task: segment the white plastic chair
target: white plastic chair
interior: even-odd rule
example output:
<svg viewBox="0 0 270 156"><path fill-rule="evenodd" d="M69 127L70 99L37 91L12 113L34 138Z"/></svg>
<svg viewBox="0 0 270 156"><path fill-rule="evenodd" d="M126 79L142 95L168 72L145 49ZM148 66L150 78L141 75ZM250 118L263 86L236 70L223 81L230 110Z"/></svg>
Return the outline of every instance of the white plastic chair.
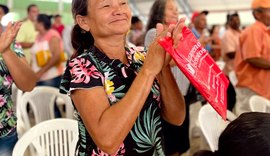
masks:
<svg viewBox="0 0 270 156"><path fill-rule="evenodd" d="M19 102L23 94L23 91L18 88L14 82L12 85L12 91L11 98L13 102L13 108L16 113L17 119L17 131L20 138L20 134L22 134L25 128L24 122L22 121L21 112L19 106Z"/></svg>
<svg viewBox="0 0 270 156"><path fill-rule="evenodd" d="M230 71L228 75L229 78L233 86L237 86L236 85L238 81L235 71Z"/></svg>
<svg viewBox="0 0 270 156"><path fill-rule="evenodd" d="M13 111L17 112L18 105L18 101L19 102L22 95L23 95L23 91L18 88L17 87L15 83L13 83L11 88L12 90L11 98L13 102L14 106L14 108L15 110Z"/></svg>
<svg viewBox="0 0 270 156"><path fill-rule="evenodd" d="M227 121L224 121L212 107L212 106L208 104L206 105L205 105L200 109L198 118L199 122L202 132L206 139L206 140L210 147L211 151L215 151L218 150L218 141L219 137L222 132L226 127L229 123L230 122L237 118L236 117L233 113L228 110L227 111Z"/></svg>
<svg viewBox="0 0 270 156"><path fill-rule="evenodd" d="M267 99L261 96L255 95L253 95L249 100L249 105L252 112L266 112L270 113L270 100Z"/></svg>
<svg viewBox="0 0 270 156"><path fill-rule="evenodd" d="M223 61L219 61L221 60L217 61L216 62L216 63L220 69L221 70L223 70L225 67L226 63Z"/></svg>
<svg viewBox="0 0 270 156"><path fill-rule="evenodd" d="M28 147L32 147L35 151L33 156L71 156L75 155L75 150L78 139L78 125L76 120L68 119L60 118L62 119L54 119L45 121L38 124L33 127L28 131L19 139L14 148L12 155L15 156L24 156L25 151Z"/></svg>
<svg viewBox="0 0 270 156"><path fill-rule="evenodd" d="M55 118L54 109L55 102L58 103L60 102L58 101L62 101L61 104L65 103L66 109L66 117L72 119L74 110L70 97L68 95L60 94L58 89L53 87L45 86L37 86L30 92L24 93L20 99L19 104L20 112L21 110L22 119L25 124L25 126L26 130L31 128L31 126L28 112L27 111L27 105L30 104L34 114L35 124L39 123L43 121Z"/></svg>

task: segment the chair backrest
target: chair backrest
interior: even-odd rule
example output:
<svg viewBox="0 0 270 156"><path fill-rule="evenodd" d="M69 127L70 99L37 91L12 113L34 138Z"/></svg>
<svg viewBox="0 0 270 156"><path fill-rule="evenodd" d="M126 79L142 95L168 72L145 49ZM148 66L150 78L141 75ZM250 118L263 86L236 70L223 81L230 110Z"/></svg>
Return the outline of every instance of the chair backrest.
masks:
<svg viewBox="0 0 270 156"><path fill-rule="evenodd" d="M223 70L225 67L226 63L223 61L216 61L216 63L220 69L221 70Z"/></svg>
<svg viewBox="0 0 270 156"><path fill-rule="evenodd" d="M12 86L12 92L11 97L14 104L14 108L16 112L17 110L17 108L18 104L16 103L18 103L20 99L23 94L23 91L18 88L17 87L15 83L13 83Z"/></svg>
<svg viewBox="0 0 270 156"><path fill-rule="evenodd" d="M202 132L206 139L208 144L209 144L211 151L214 151L218 149L218 141L219 137L222 132L226 127L229 123L231 121L235 119L236 119L236 117L233 113L228 110L227 111L227 121L224 121L212 107L208 104L206 105L205 105L200 109L198 118Z"/></svg>
<svg viewBox="0 0 270 156"><path fill-rule="evenodd" d="M35 151L35 155L40 156L70 156L75 155L75 150L78 139L78 125L76 120L68 119L60 118L62 119L54 119L45 121L38 124L33 127L28 131L19 139L14 148L13 151L12 155L15 156L24 156L24 154L27 148L31 146L33 147Z"/></svg>
<svg viewBox="0 0 270 156"><path fill-rule="evenodd" d="M269 112L270 114L270 100L267 99L261 96L256 95L252 95L254 96L251 96L249 100L249 104L251 111L256 112Z"/></svg>
<svg viewBox="0 0 270 156"><path fill-rule="evenodd" d="M37 86L30 92L24 93L20 99L19 104L20 111L21 113L22 119L25 125L26 130L27 129L31 128L31 126L28 112L27 111L27 105L29 104L31 107L33 111L35 122L35 124L39 123L43 121L55 118L54 110L54 106L58 101L62 101L62 103L64 103L66 107L66 117L69 118L73 118L73 113L74 109L71 100L69 96L62 94L60 94L58 89L53 87L45 86Z"/></svg>
<svg viewBox="0 0 270 156"><path fill-rule="evenodd" d="M228 75L229 78L231 83L232 83L233 86L237 86L236 85L238 81L235 71L230 71Z"/></svg>
<svg viewBox="0 0 270 156"><path fill-rule="evenodd" d="M23 94L23 91L18 88L14 82L12 85L12 90L11 99L12 97L14 111L16 112L17 120L17 127L18 137L20 137L20 136L23 132L25 130L25 126L23 120L22 122L21 112L19 106L20 106L19 102Z"/></svg>

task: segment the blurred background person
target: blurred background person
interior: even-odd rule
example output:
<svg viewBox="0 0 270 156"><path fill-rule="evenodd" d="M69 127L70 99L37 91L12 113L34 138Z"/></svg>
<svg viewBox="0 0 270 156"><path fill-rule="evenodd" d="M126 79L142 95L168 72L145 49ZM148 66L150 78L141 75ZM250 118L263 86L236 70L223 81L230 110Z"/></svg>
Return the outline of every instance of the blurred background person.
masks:
<svg viewBox="0 0 270 156"><path fill-rule="evenodd" d="M228 26L222 38L222 44L221 42L222 48L222 56L223 60L226 64L224 70L223 70L226 75L230 74L229 73L229 72L234 71L234 60L236 52L239 48L239 38L241 33L240 26L240 18L237 12L235 12L235 13L227 15L227 20Z"/></svg>
<svg viewBox="0 0 270 156"><path fill-rule="evenodd" d="M59 14L57 14L53 17L54 21L52 27L53 29L58 30L56 31L60 34L61 38L63 35L63 31L65 28L64 24L62 22L62 16Z"/></svg>
<svg viewBox="0 0 270 156"><path fill-rule="evenodd" d="M32 65L31 63L32 68L36 73L36 75L39 79L37 85L44 85L59 88L60 83L65 64L64 62L60 62L61 56L61 52L63 52L64 51L62 39L57 31L51 28L52 24L51 23L51 16L49 16L45 14L39 14L37 17L37 22L35 23L35 27L38 33L38 34L34 43L34 44L31 49L32 59ZM49 52L51 56L44 66L40 66L37 61L37 53L39 53L40 52Z"/></svg>
<svg viewBox="0 0 270 156"><path fill-rule="evenodd" d="M30 49L33 45L37 35L37 30L36 32L34 24L36 21L37 17L39 13L39 9L37 5L35 4L30 4L27 8L27 18L24 20L22 25L20 29L16 38L16 40L22 47L24 51L26 59L27 59L28 63L31 63L31 56Z"/></svg>
<svg viewBox="0 0 270 156"><path fill-rule="evenodd" d="M129 33L128 34L128 41L135 45L136 46L143 46L144 37L143 34L144 34L143 30L144 26L142 22L139 18L138 16L132 16L131 23L131 29Z"/></svg>
<svg viewBox="0 0 270 156"><path fill-rule="evenodd" d="M7 14L9 11L9 9L6 5L0 4L0 21L1 21L3 16Z"/></svg>
<svg viewBox="0 0 270 156"><path fill-rule="evenodd" d="M213 25L212 28L211 27L209 34L210 32L211 43L210 41L212 52L211 50L210 54L215 61L217 61L221 59L221 40L219 36L220 28L220 26L218 25Z"/></svg>
<svg viewBox="0 0 270 156"><path fill-rule="evenodd" d="M253 15L256 20L256 22L247 28L241 33L240 38L240 50L236 52L235 65L235 70L238 81L237 84L237 93L236 114L239 115L244 112L248 112L251 111L249 105L249 100L252 95L258 95L270 99L270 49L270 37L269 33L270 19L270 0L253 0L252 5Z"/></svg>
<svg viewBox="0 0 270 156"><path fill-rule="evenodd" d="M61 77L64 71L65 64L66 63L61 61L61 56L64 52L63 42L61 37L59 33L55 30L51 28L52 24L51 25L51 20L52 16L49 16L45 14L39 14L36 21L35 25L36 31L37 29L38 34L34 43L34 44L31 49L32 58L32 62L31 64L32 68L36 73L36 75L38 78L37 86L49 86L57 88L59 88L61 80ZM61 113L56 104L54 108L55 112L55 117L61 117ZM41 66L39 62L37 61L42 60L44 61L49 56L50 56L48 60L49 61L45 61L45 64ZM38 56L43 56L41 57Z"/></svg>
<svg viewBox="0 0 270 156"><path fill-rule="evenodd" d="M207 16L209 12L205 10L200 12L197 11L193 12L191 19L193 26L191 30L196 37L200 42L203 47L210 52L211 52L211 44L210 35L207 28L207 20L206 16Z"/></svg>
<svg viewBox="0 0 270 156"><path fill-rule="evenodd" d="M189 81L188 80L175 64L172 60L171 66L171 70L177 83L179 89L185 98L186 108L186 116L184 121L181 126L176 126L169 123L163 120L164 137L165 145L165 155L178 156L186 152L190 148L189 135L189 101L187 101L186 96L189 85ZM175 0L156 0L152 7L150 11L149 17L146 29L145 42L144 40L145 47L148 47L156 37L156 27L155 29L157 23L163 23L166 28L171 24L176 24L179 18L177 5Z"/></svg>
<svg viewBox="0 0 270 156"><path fill-rule="evenodd" d="M13 24L9 23L4 32L0 31L0 92L0 110L1 114L0 123L0 156L11 156L14 147L18 139L16 127L17 121L16 115L14 111L14 107L13 102L11 96L12 92L11 88L13 83L15 83L17 87L23 91L31 91L34 87L36 83L37 79L34 73L24 57L23 51L19 45L14 42L16 36L21 25L22 24L17 22Z"/></svg>
<svg viewBox="0 0 270 156"><path fill-rule="evenodd" d="M2 32L4 30L4 26L2 24L2 20L3 16L5 16L9 11L9 9L6 5L0 4L0 29L3 29L1 30L0 31Z"/></svg>
<svg viewBox="0 0 270 156"><path fill-rule="evenodd" d="M241 33L240 26L240 18L237 12L233 12L235 13L229 14L227 16L227 27L221 40L222 59L225 63L225 66L223 70L227 77L230 82L227 91L227 106L228 110L233 111L236 101L236 93L234 83L233 85L229 77L230 72L231 73L235 73L234 68L234 63L236 51L239 51L239 38Z"/></svg>

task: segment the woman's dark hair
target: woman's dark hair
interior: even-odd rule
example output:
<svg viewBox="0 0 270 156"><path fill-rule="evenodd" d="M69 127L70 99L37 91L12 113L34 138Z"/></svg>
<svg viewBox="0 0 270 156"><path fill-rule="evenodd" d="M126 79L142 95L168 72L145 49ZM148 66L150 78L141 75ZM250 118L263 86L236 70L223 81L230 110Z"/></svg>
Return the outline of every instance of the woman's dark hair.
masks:
<svg viewBox="0 0 270 156"><path fill-rule="evenodd" d="M270 113L250 112L241 114L238 118L230 123L222 133L219 138L218 150L214 153L210 151L200 151L192 156L258 156L256 155L265 156L270 156Z"/></svg>
<svg viewBox="0 0 270 156"><path fill-rule="evenodd" d="M133 24L137 23L141 21L139 17L137 16L132 16L131 23L132 24Z"/></svg>
<svg viewBox="0 0 270 156"><path fill-rule="evenodd" d="M73 28L71 35L71 39L72 45L75 50L75 54L72 56L74 57L79 55L84 52L85 49L88 49L92 47L94 43L94 39L90 32L88 30L88 32L84 30L76 23L74 27ZM88 9L88 0L72 0L72 12L74 20L76 20L76 16L79 15L83 16L87 16L88 12L87 7Z"/></svg>
<svg viewBox="0 0 270 156"><path fill-rule="evenodd" d="M166 4L166 0L156 0L153 5L150 11L148 22L148 23L146 27L146 32L151 29L156 27L156 24L159 23L164 23L164 17Z"/></svg>
<svg viewBox="0 0 270 156"><path fill-rule="evenodd" d="M39 14L37 17L37 21L38 23L42 23L45 29L48 30L50 29L52 24L51 25L51 20L52 16L49 16L45 14Z"/></svg>
<svg viewBox="0 0 270 156"><path fill-rule="evenodd" d="M213 34L216 27L218 27L218 25L212 25L211 30L210 28L209 32L211 36Z"/></svg>

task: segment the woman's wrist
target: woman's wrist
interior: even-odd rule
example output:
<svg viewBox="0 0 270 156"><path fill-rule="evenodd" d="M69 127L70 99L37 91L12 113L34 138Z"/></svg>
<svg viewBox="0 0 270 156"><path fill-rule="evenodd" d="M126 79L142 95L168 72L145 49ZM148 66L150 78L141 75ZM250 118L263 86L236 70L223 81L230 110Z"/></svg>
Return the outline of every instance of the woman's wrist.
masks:
<svg viewBox="0 0 270 156"><path fill-rule="evenodd" d="M170 71L171 73L171 69L170 65L166 65L166 67L165 65L157 76L158 80L160 81L165 78L168 74Z"/></svg>
<svg viewBox="0 0 270 156"><path fill-rule="evenodd" d="M166 73L171 71L171 67L169 63L168 65L164 66L161 71L160 73L163 75L166 74Z"/></svg>
<svg viewBox="0 0 270 156"><path fill-rule="evenodd" d="M153 71L152 71L148 69L143 67L143 69L142 67L140 73L144 76L146 77L153 78L153 81L156 76Z"/></svg>
<svg viewBox="0 0 270 156"><path fill-rule="evenodd" d="M10 51L12 50L8 48L7 49L1 50L0 53L3 55L9 52Z"/></svg>

